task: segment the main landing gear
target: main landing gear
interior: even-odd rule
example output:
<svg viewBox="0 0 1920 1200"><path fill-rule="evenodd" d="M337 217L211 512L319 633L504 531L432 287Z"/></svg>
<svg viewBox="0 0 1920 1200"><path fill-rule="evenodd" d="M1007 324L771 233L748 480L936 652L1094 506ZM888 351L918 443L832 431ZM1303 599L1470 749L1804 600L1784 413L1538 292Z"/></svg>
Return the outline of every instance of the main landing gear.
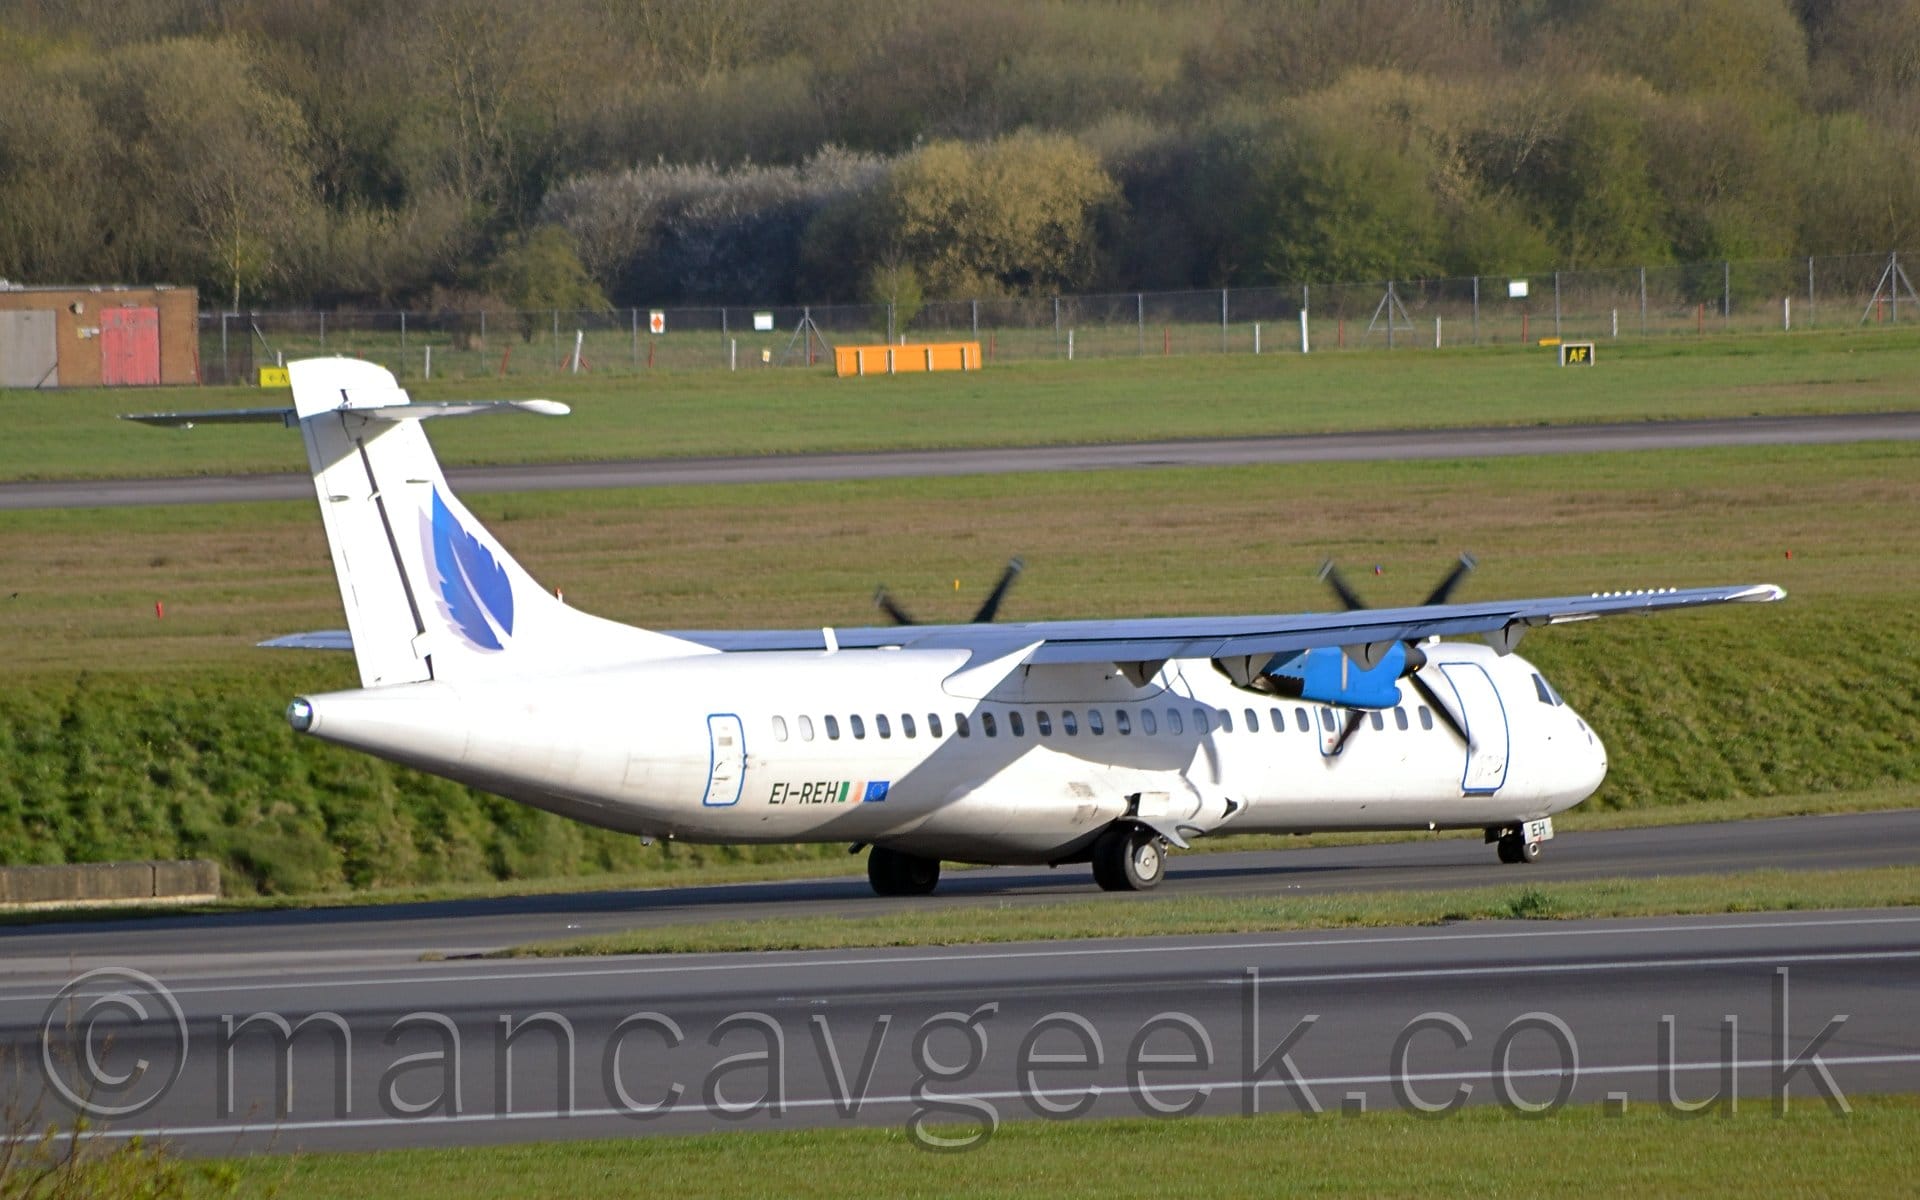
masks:
<svg viewBox="0 0 1920 1200"><path fill-rule="evenodd" d="M1486 840L1496 843L1498 859L1504 864L1529 864L1539 860L1543 847L1543 841L1528 838L1524 827L1504 827L1486 830Z"/></svg>
<svg viewBox="0 0 1920 1200"><path fill-rule="evenodd" d="M1143 826L1116 824L1101 834L1092 846L1091 859L1095 880L1104 891L1143 891L1155 887L1164 877L1166 859L1162 842L1158 834Z"/></svg>
<svg viewBox="0 0 1920 1200"><path fill-rule="evenodd" d="M940 861L873 846L868 855L868 874L871 887L879 896L917 896L931 894L939 883Z"/></svg>

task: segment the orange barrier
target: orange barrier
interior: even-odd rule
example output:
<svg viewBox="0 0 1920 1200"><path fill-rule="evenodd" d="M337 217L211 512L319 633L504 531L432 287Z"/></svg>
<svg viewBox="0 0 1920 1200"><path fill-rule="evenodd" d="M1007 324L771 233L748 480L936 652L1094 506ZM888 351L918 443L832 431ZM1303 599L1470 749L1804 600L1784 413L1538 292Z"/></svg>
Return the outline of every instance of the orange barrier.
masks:
<svg viewBox="0 0 1920 1200"><path fill-rule="evenodd" d="M981 344L974 341L957 343L915 343L891 345L838 346L834 350L836 371L839 377L981 369Z"/></svg>

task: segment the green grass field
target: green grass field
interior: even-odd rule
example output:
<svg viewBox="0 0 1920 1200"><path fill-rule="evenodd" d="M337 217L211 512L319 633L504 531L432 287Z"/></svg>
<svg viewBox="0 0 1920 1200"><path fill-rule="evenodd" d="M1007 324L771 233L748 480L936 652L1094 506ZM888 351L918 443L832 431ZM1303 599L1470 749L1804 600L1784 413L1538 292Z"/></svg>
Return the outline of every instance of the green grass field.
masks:
<svg viewBox="0 0 1920 1200"><path fill-rule="evenodd" d="M1920 1162L1920 1098L1850 1096L1853 1112L1838 1117L1810 1100L1774 1117L1763 1103L1743 1102L1733 1117L1683 1120L1645 1103L1614 1117L1595 1107L1573 1105L1543 1119L1522 1119L1493 1106L1470 1107L1439 1120L1403 1113L1104 1120L1008 1123L971 1153L935 1154L918 1149L896 1128L651 1137L456 1149L264 1157L201 1164L166 1158L148 1168L150 1180L175 1183L181 1196L284 1195L310 1200L398 1195L420 1200L566 1196L573 1200L658 1195L682 1198L772 1196L833 1200L878 1194L915 1200L986 1197L1106 1200L1150 1188L1186 1197L1241 1197L1263 1195L1458 1197L1757 1195L1788 1197L1884 1197L1908 1194Z"/></svg>
<svg viewBox="0 0 1920 1200"><path fill-rule="evenodd" d="M1609 345L1596 369L1560 369L1546 350L1512 347L1379 354L1249 355L1026 363L978 373L840 380L819 369L660 372L637 377L441 382L413 386L420 398L515 398L545 394L575 406L569 419L440 422L432 432L448 464L1096 442L1464 425L1510 425L1910 408L1920 397L1920 330ZM275 426L161 431L113 419L123 412L268 406L287 403L287 393L244 388L0 393L0 480L289 471L304 467L298 439Z"/></svg>

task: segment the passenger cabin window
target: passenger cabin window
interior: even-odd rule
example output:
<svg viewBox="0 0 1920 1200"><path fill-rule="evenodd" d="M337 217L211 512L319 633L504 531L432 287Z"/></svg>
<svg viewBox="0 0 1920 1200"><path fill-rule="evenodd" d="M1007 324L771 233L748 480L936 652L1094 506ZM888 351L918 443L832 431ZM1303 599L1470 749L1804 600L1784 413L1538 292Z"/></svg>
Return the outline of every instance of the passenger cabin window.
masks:
<svg viewBox="0 0 1920 1200"><path fill-rule="evenodd" d="M1283 710L1277 707L1272 707L1269 712L1270 726L1273 732L1283 734L1286 730L1286 722Z"/></svg>
<svg viewBox="0 0 1920 1200"><path fill-rule="evenodd" d="M1168 708L1167 713L1167 721L1169 734L1178 735L1183 733L1183 724L1180 712L1174 708Z"/></svg>
<svg viewBox="0 0 1920 1200"><path fill-rule="evenodd" d="M879 737L885 739L891 737L891 725L888 717L884 714L878 714L875 719L876 729Z"/></svg>
<svg viewBox="0 0 1920 1200"><path fill-rule="evenodd" d="M929 713L927 717L928 730L930 736L937 739L943 736L942 725L940 717L937 713Z"/></svg>
<svg viewBox="0 0 1920 1200"><path fill-rule="evenodd" d="M776 715L772 719L773 730L776 741L781 742L786 742L789 736L788 727L784 718Z"/></svg>
<svg viewBox="0 0 1920 1200"><path fill-rule="evenodd" d="M1077 735L1078 727L1076 716L1071 710L1063 710L1061 714L1061 727L1064 734L1069 737Z"/></svg>
<svg viewBox="0 0 1920 1200"><path fill-rule="evenodd" d="M1052 736L1052 725L1049 713L1045 710L1038 710L1035 715L1035 722L1038 733L1041 737Z"/></svg>
<svg viewBox="0 0 1920 1200"><path fill-rule="evenodd" d="M1258 717L1254 709L1246 708L1243 713L1246 730L1251 733L1257 733L1259 729Z"/></svg>
<svg viewBox="0 0 1920 1200"><path fill-rule="evenodd" d="M1091 735L1100 736L1104 734L1104 724L1101 712L1097 709L1090 709L1087 714L1087 726Z"/></svg>
<svg viewBox="0 0 1920 1200"><path fill-rule="evenodd" d="M1153 710L1149 708L1143 708L1140 717L1142 733L1150 736L1157 733L1156 720Z"/></svg>
<svg viewBox="0 0 1920 1200"><path fill-rule="evenodd" d="M811 717L806 715L800 715L797 720L801 740L805 742L811 742L815 736L814 726Z"/></svg>
<svg viewBox="0 0 1920 1200"><path fill-rule="evenodd" d="M991 738L997 736L997 729L995 715L989 712L980 714L980 723L984 736Z"/></svg>
<svg viewBox="0 0 1920 1200"><path fill-rule="evenodd" d="M1210 732L1210 725L1206 709L1196 708L1192 712L1193 724L1196 734L1204 735Z"/></svg>
<svg viewBox="0 0 1920 1200"><path fill-rule="evenodd" d="M954 717L955 732L958 737L965 738L970 736L971 731L968 717L962 713L956 713Z"/></svg>
<svg viewBox="0 0 1920 1200"><path fill-rule="evenodd" d="M849 717L850 728L854 739L864 739L866 734L864 720L860 715L854 714Z"/></svg>
<svg viewBox="0 0 1920 1200"><path fill-rule="evenodd" d="M1302 706L1295 706L1295 724L1298 731L1304 733L1310 732L1311 728L1307 710Z"/></svg>
<svg viewBox="0 0 1920 1200"><path fill-rule="evenodd" d="M917 734L915 720L911 714L901 714L901 724L903 735L910 739L915 738Z"/></svg>
<svg viewBox="0 0 1920 1200"><path fill-rule="evenodd" d="M823 718L828 740L838 740L840 736L840 727L836 716L828 715Z"/></svg>
<svg viewBox="0 0 1920 1200"><path fill-rule="evenodd" d="M1025 737L1025 729L1023 715L1018 712L1009 712L1008 717L1008 723L1010 732L1013 737L1020 738Z"/></svg>
<svg viewBox="0 0 1920 1200"><path fill-rule="evenodd" d="M1233 733L1233 724L1230 710L1223 710L1218 713L1220 731L1224 733Z"/></svg>
<svg viewBox="0 0 1920 1200"><path fill-rule="evenodd" d="M1128 712L1124 709L1118 709L1115 713L1115 728L1117 733L1124 736L1131 734L1131 722Z"/></svg>
<svg viewBox="0 0 1920 1200"><path fill-rule="evenodd" d="M1380 711L1374 710L1369 713L1370 723L1374 730L1381 730L1385 727L1383 717Z"/></svg>
<svg viewBox="0 0 1920 1200"><path fill-rule="evenodd" d="M1404 707L1395 707L1394 712L1396 724L1398 730L1404 731L1409 729L1409 719L1406 711Z"/></svg>
<svg viewBox="0 0 1920 1200"><path fill-rule="evenodd" d="M1419 717L1421 726L1423 730L1432 730L1434 727L1434 720L1430 710L1427 706L1423 705L1419 707Z"/></svg>

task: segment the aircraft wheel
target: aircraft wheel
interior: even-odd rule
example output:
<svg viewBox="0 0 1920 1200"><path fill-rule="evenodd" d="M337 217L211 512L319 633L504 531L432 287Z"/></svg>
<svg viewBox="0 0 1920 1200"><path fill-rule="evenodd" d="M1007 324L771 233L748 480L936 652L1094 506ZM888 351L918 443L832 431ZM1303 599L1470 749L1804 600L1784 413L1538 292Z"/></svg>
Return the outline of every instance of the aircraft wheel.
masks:
<svg viewBox="0 0 1920 1200"><path fill-rule="evenodd" d="M1526 840L1520 832L1516 830L1501 835L1498 842L1498 855L1501 862L1511 864L1527 864L1537 861L1542 853L1542 842Z"/></svg>
<svg viewBox="0 0 1920 1200"><path fill-rule="evenodd" d="M940 875L940 861L874 846L869 852L868 872L871 888L879 896L914 896L931 894L937 886Z"/></svg>
<svg viewBox="0 0 1920 1200"><path fill-rule="evenodd" d="M1158 835L1148 829L1136 826L1116 825L1102 834L1093 847L1092 862L1095 880L1104 891L1141 891L1153 888L1163 879L1165 870L1165 854Z"/></svg>

